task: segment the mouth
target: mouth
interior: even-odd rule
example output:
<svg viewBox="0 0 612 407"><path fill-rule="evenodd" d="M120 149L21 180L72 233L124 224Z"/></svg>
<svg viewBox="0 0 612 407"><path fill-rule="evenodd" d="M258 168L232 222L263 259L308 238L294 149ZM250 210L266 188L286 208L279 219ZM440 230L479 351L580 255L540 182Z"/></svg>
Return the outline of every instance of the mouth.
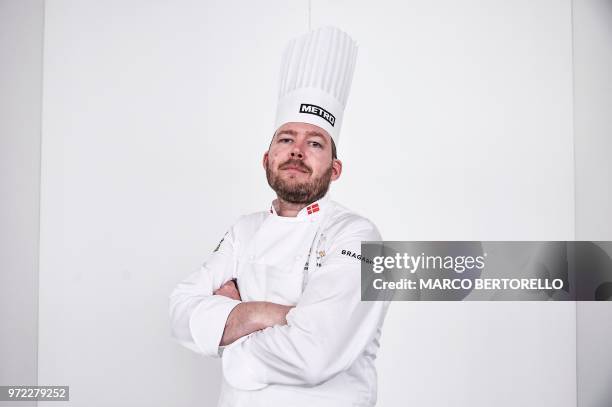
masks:
<svg viewBox="0 0 612 407"><path fill-rule="evenodd" d="M295 171L303 173L307 173L307 171L301 168L290 166L292 167L285 167L281 170L290 171Z"/></svg>
<svg viewBox="0 0 612 407"><path fill-rule="evenodd" d="M279 169L281 170L290 171L294 171L304 173L310 173L310 171L306 168L302 166L299 166L291 164L289 165L285 165L280 167Z"/></svg>

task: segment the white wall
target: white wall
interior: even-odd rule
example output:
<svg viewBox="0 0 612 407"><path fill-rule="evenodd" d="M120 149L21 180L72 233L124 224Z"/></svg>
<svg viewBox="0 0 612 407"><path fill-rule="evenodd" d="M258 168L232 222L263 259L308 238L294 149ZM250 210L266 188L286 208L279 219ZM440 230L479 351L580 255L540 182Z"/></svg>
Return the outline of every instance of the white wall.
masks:
<svg viewBox="0 0 612 407"><path fill-rule="evenodd" d="M37 356L38 260L41 117L43 9L43 0L26 0L20 1L0 0L0 327L0 385L27 384L33 385L37 383ZM35 403L21 402L24 407Z"/></svg>
<svg viewBox="0 0 612 407"><path fill-rule="evenodd" d="M307 29L308 2L262 1L89 1L46 0L41 233L39 382L71 384L71 406L143 405L214 406L219 386L219 363L197 357L170 341L166 299L173 286L208 255L230 224L243 213L267 208L271 197L259 162L271 136L280 52L287 39ZM566 240L574 237L571 1L367 1L316 1L312 2L312 27L333 22L349 32L360 43L360 55L339 153L345 164L343 177L333 189L334 198L373 219L388 240ZM388 315L379 362L380 406L445 406L449 404L476 406L566 406L575 405L575 308L573 303L395 303Z"/></svg>
<svg viewBox="0 0 612 407"><path fill-rule="evenodd" d="M610 158L612 151L612 81L610 75L612 69L612 3L605 0L582 0L573 2L574 86L575 147L576 157L576 240L612 240L612 162ZM612 350L609 345L612 334L612 302L579 302L577 306L578 401L580 406L591 407L606 407L612 403Z"/></svg>
<svg viewBox="0 0 612 407"><path fill-rule="evenodd" d="M336 189L339 198L376 220L386 240L573 240L573 194L571 1L389 1L375 5L369 1L314 1L313 24L336 23L348 30L361 45L353 93L342 134L346 176ZM575 303L451 303L392 303L383 335L379 363L379 405L384 406L546 406L575 406Z"/></svg>
<svg viewBox="0 0 612 407"><path fill-rule="evenodd" d="M40 334L39 382L71 384L70 406L180 406L211 405L217 396L220 379L218 362L200 358L170 340L167 298L175 284L203 261L239 214L267 207L271 195L259 163L272 131L279 53L286 39L306 26L305 3L278 1L259 2L229 1L86 1L50 0L46 1L42 211L41 215Z"/></svg>

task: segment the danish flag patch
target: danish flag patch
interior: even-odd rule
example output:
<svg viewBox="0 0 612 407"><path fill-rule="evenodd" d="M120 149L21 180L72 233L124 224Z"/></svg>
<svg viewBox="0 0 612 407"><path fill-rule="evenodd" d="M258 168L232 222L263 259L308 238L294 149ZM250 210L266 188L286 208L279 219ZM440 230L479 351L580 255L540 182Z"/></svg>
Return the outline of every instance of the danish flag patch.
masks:
<svg viewBox="0 0 612 407"><path fill-rule="evenodd" d="M318 203L316 203L309 205L307 208L307 214L309 215L314 213L318 211L319 211L319 207Z"/></svg>

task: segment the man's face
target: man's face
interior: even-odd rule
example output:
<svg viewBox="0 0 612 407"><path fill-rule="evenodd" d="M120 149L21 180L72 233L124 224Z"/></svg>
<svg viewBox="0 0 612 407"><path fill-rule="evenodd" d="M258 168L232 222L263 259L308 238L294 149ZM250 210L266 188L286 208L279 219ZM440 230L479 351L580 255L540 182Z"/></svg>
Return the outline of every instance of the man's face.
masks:
<svg viewBox="0 0 612 407"><path fill-rule="evenodd" d="M283 125L276 131L268 151L264 153L263 162L268 182L280 198L288 202L300 204L307 204L315 201L323 197L327 191L331 182L339 178L342 168L342 163L336 159L332 159L332 143L331 138L327 132L319 127L311 124L294 122L290 122Z"/></svg>

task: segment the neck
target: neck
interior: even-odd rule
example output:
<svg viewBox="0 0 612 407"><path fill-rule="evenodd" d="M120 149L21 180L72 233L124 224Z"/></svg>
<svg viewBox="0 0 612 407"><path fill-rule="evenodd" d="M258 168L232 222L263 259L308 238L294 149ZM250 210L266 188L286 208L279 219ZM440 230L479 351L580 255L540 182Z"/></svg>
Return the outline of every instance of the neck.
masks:
<svg viewBox="0 0 612 407"><path fill-rule="evenodd" d="M284 217L296 217L301 210L308 205L306 204L288 202L280 198L279 197L277 201L278 205L278 209L277 214Z"/></svg>

